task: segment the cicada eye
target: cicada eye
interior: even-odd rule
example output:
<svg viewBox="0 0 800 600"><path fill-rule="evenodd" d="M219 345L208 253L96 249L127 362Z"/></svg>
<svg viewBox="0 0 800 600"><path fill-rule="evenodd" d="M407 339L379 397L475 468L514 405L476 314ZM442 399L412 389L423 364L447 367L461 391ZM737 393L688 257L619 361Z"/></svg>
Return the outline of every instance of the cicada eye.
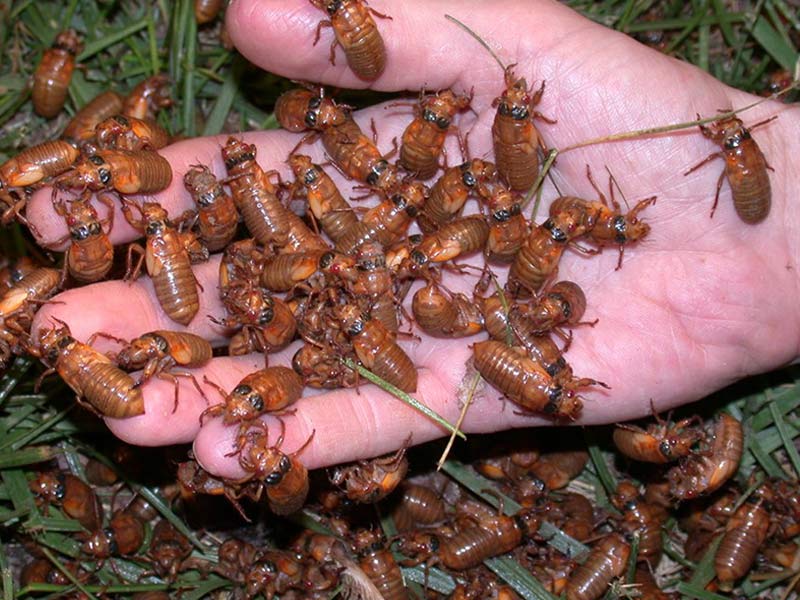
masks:
<svg viewBox="0 0 800 600"><path fill-rule="evenodd" d="M98 171L98 175L101 183L106 184L110 183L111 178L111 174L109 170L101 167Z"/></svg>
<svg viewBox="0 0 800 600"><path fill-rule="evenodd" d="M264 407L264 403L263 399L259 394L253 393L248 397L248 401L255 410L259 412L263 411Z"/></svg>

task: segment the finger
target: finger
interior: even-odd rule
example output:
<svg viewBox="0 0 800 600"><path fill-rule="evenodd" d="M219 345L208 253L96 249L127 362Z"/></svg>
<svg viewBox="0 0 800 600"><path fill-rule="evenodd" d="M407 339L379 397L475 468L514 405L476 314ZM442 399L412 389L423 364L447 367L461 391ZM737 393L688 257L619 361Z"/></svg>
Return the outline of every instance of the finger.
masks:
<svg viewBox="0 0 800 600"><path fill-rule="evenodd" d="M191 266L202 290L198 289L199 309L192 321L185 327L171 320L159 305L151 279L145 276L131 283L119 280L103 282L69 290L57 295L37 312L32 327L32 339L38 339L39 329L53 327L55 317L69 324L73 337L83 342L98 331L120 338L130 340L150 331L161 329L191 332L207 339L214 345L226 344L228 331L210 320L209 315L220 318L226 314L218 291L219 254L205 263ZM96 346L103 351L120 348L117 344L99 339Z"/></svg>
<svg viewBox="0 0 800 600"><path fill-rule="evenodd" d="M172 181L165 191L142 199L159 202L173 219L178 217L185 211L196 208L183 183L183 178L193 165L206 164L220 181L226 177L226 170L221 157L221 150L229 136L221 135L182 141L171 145L158 151L171 163L173 174ZM293 177L286 162L290 152L304 136L281 130L267 131L242 133L234 136L257 146L257 161L265 171L276 170L284 181L291 181ZM34 225L38 243L45 247L60 251L66 249L67 243L59 243L68 234L64 218L56 213L52 204L52 188L48 186L36 191L28 203L25 217ZM410 108L392 107L390 102L354 113L354 118L365 131L370 131L370 123L374 119L379 129L378 146L382 153L392 152L394 139L399 139L412 116ZM114 224L109 236L113 244L121 244L141 237L142 233L131 226L122 215L120 204L115 202ZM311 156L314 161L321 163L327 160L321 144L317 141L300 147L296 152ZM344 193L360 182L346 182L338 175L333 167L326 167L326 171L334 177ZM105 218L108 209L100 202L93 200L101 218ZM458 145L450 140L453 155L458 155Z"/></svg>
<svg viewBox="0 0 800 600"><path fill-rule="evenodd" d="M478 0L448 0L397 3L386 0L369 1L369 7L392 18L373 18L386 46L386 69L375 82L368 82L358 78L348 67L341 48L336 48L334 65L330 64L329 49L334 37L330 27L321 29L319 42L314 45L318 23L330 17L306 0L292 0L288 2L266 2L262 0L235 0L226 12L226 26L237 49L251 61L268 71L291 78L302 79L348 88L370 87L377 90L440 89L459 86L465 91L474 85L478 94L491 93L503 82L503 71L488 52L463 30L444 17L449 14L470 25L488 42L506 65L517 62L520 55L525 55L526 67L532 66L541 51L555 44L565 33L578 27L603 30L558 3L502 1L489 3ZM531 23L548 24L537 28L534 42L531 35ZM480 84L492 81L495 85L488 90ZM294 52L285 52L286 48L296 48Z"/></svg>

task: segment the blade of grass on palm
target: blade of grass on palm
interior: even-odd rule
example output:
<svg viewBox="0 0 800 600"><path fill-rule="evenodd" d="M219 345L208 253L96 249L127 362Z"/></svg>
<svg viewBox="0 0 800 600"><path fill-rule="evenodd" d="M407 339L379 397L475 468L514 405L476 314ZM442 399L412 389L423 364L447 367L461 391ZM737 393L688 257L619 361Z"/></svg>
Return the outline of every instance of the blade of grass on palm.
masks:
<svg viewBox="0 0 800 600"><path fill-rule="evenodd" d="M363 377L404 402L409 405L449 431L453 432L461 438L465 440L466 438L465 434L457 429L442 417L428 407L417 400L405 392L376 375L361 365L356 363L347 357L341 360L347 367L358 372Z"/></svg>
<svg viewBox="0 0 800 600"><path fill-rule="evenodd" d="M86 44L84 49L75 60L80 63L86 62L90 58L131 35L147 27L148 23L146 17L116 31L107 33L95 41Z"/></svg>
<svg viewBox="0 0 800 600"><path fill-rule="evenodd" d="M798 52L792 48L768 22L762 15L757 19L750 32L753 37L764 49L768 53L785 69L789 70L793 69L798 57Z"/></svg>
<svg viewBox="0 0 800 600"><path fill-rule="evenodd" d="M794 441L782 416L772 404L770 404L770 410L774 418L775 425L783 443L785 451L791 462L795 472L795 478L800 477L800 455L797 450Z"/></svg>
<svg viewBox="0 0 800 600"><path fill-rule="evenodd" d="M489 569L508 583L520 596L526 600L555 600L558 598L546 590L539 581L532 576L530 572L516 561L509 557L498 557L485 560L484 563Z"/></svg>

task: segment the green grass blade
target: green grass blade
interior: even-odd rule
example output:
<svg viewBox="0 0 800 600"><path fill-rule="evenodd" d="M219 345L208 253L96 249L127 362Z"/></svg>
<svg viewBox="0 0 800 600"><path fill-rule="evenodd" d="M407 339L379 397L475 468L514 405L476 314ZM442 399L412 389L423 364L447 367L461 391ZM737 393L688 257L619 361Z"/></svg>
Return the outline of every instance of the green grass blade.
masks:
<svg viewBox="0 0 800 600"><path fill-rule="evenodd" d="M15 588L11 569L9 565L5 550L5 545L0 543L0 582L2 580L3 600L12 600Z"/></svg>
<svg viewBox="0 0 800 600"><path fill-rule="evenodd" d="M465 434L456 428L442 417L428 407L395 386L384 380L361 365L356 363L347 357L341 360L347 367L358 372L363 377L404 402L419 412L423 414L447 430L455 434L462 439L466 440Z"/></svg>
<svg viewBox="0 0 800 600"><path fill-rule="evenodd" d="M26 357L17 357L9 370L0 381L0 404L4 402L8 396L16 387L33 364L33 359Z"/></svg>
<svg viewBox="0 0 800 600"><path fill-rule="evenodd" d="M225 77L216 100L203 129L202 135L206 136L219 134L222 130L235 98L238 92L237 82L232 72L229 72Z"/></svg>
<svg viewBox="0 0 800 600"><path fill-rule="evenodd" d="M51 460L58 453L56 449L47 446L29 448L22 450L18 450L11 452L4 452L0 453L0 470L9 469L43 462Z"/></svg>
<svg viewBox="0 0 800 600"><path fill-rule="evenodd" d="M595 469L596 474L602 485L608 498L612 497L616 491L617 483L616 479L608 468L608 464L597 443L597 430L592 428L586 428L584 431L584 436L592 463Z"/></svg>
<svg viewBox="0 0 800 600"><path fill-rule="evenodd" d="M405 580L423 585L427 582L428 588L442 594L451 594L455 588L456 582L450 575L438 569L432 568L428 569L427 580L424 566L417 566L413 567L400 567Z"/></svg>
<svg viewBox="0 0 800 600"><path fill-rule="evenodd" d="M800 455L797 450L794 441L782 416L774 405L770 403L770 410L773 415L775 426L781 438L788 457L791 462L795 472L795 477L800 476Z"/></svg>
<svg viewBox="0 0 800 600"><path fill-rule="evenodd" d="M798 59L798 52L790 46L776 30L770 25L765 17L761 16L756 21L751 30L751 35L764 49L768 53L785 69L789 70L793 69L795 64Z"/></svg>
<svg viewBox="0 0 800 600"><path fill-rule="evenodd" d="M87 44L82 52L78 56L76 60L81 63L85 61L120 41L147 27L147 19L145 18L126 26L119 30L102 36L101 38Z"/></svg>
<svg viewBox="0 0 800 600"><path fill-rule="evenodd" d="M680 582L677 587L677 591L687 598L694 598L698 600L730 600L729 596L722 596L708 591L699 586L690 583Z"/></svg>
<svg viewBox="0 0 800 600"><path fill-rule="evenodd" d="M689 585L701 590L710 582L714 579L715 575L714 562L715 555L723 537L722 535L718 535L709 545L701 560L698 562L696 570L689 581Z"/></svg>
<svg viewBox="0 0 800 600"><path fill-rule="evenodd" d="M182 64L183 78L183 91L181 101L182 111L183 131L187 137L195 137L196 131L195 73L197 26L193 10L186 10L187 15L183 23L185 30L186 49ZM186 6L191 9L190 2L185 2Z"/></svg>
<svg viewBox="0 0 800 600"><path fill-rule="evenodd" d="M520 596L526 600L555 600L558 598L546 590L539 581L532 576L530 572L516 561L509 557L498 557L485 560L484 563L489 569L508 583Z"/></svg>

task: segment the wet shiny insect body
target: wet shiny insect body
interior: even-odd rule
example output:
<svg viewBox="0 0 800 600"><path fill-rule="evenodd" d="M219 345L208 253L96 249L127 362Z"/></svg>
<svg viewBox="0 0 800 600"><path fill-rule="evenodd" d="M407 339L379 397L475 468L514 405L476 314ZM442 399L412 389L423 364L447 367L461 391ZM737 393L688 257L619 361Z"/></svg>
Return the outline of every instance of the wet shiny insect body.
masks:
<svg viewBox="0 0 800 600"><path fill-rule="evenodd" d="M58 34L52 46L44 52L42 59L35 72L32 90L32 100L34 109L37 114L46 118L53 118L63 109L75 65L75 57L82 48L79 37L75 31L71 29Z"/></svg>
<svg viewBox="0 0 800 600"><path fill-rule="evenodd" d="M582 472L589 459L588 452L581 450L566 450L560 451L542 452L529 467L529 471L532 476L542 481L547 489L553 490L565 487Z"/></svg>
<svg viewBox="0 0 800 600"><path fill-rule="evenodd" d="M611 498L613 504L622 514L622 519L618 526L620 532L629 535L638 532L639 538L637 561L649 563L654 569L657 565L661 556L663 546L661 532L663 522L661 516L663 512L657 507L651 506L642 499L637 488L632 482L623 481L618 484L615 494Z"/></svg>
<svg viewBox="0 0 800 600"><path fill-rule="evenodd" d="M342 323L344 329L352 341L355 352L363 366L379 377L406 392L411 393L415 392L417 387L417 369L406 353L397 345L394 334L387 330L383 323L373 318L365 318L358 307L352 304L341 306L336 316Z"/></svg>
<svg viewBox="0 0 800 600"><path fill-rule="evenodd" d="M323 230L336 245L351 230L357 226L359 220L347 201L343 197L333 181L322 169L319 165L313 164L308 156L300 155L292 155L289 159L289 163L296 178L295 189L304 189L310 211L319 222Z"/></svg>
<svg viewBox="0 0 800 600"><path fill-rule="evenodd" d="M102 522L103 513L102 506L92 488L76 476L58 470L41 472L29 485L30 490L45 504L52 504L60 507L67 516L80 522L83 527L90 531L98 529Z"/></svg>
<svg viewBox="0 0 800 600"><path fill-rule="evenodd" d="M294 452L288 455L279 450L284 440L285 424L280 420L281 432L275 446L269 447L266 430L258 429L248 434L251 445L239 457L240 466L249 474L236 484L254 482L259 486L259 493L265 489L270 509L277 515L286 515L296 512L304 505L309 490L308 469L296 458L310 443L315 435L313 431L306 442Z"/></svg>
<svg viewBox="0 0 800 600"><path fill-rule="evenodd" d="M292 360L292 367L303 379L305 385L315 388L328 389L348 388L355 387L358 381L357 373L345 366L337 354L324 348L309 344L306 344L296 352Z"/></svg>
<svg viewBox="0 0 800 600"><path fill-rule="evenodd" d="M140 208L142 220L135 219L128 203L123 204L122 210L130 224L146 234L146 244L144 248L135 243L128 247L128 272L125 277L132 280L137 278L143 262L152 281L159 304L170 319L182 325L189 325L199 309L198 282L192 270L188 246L196 241L191 233L179 233L169 219L167 212L160 204L153 202L144 202ZM137 265L133 267L133 253L141 255Z"/></svg>
<svg viewBox="0 0 800 600"><path fill-rule="evenodd" d="M715 198L711 213L712 218L718 202L723 179L727 178L731 189L735 209L741 220L749 224L755 224L764 220L769 213L771 205L771 187L767 171L769 167L763 154L751 135L749 129L745 128L741 120L735 117L730 117L713 122L710 127L701 125L700 129L703 135L721 146L723 151L712 154L684 174L688 174L717 157L724 158L726 165L718 180ZM771 118L754 125L751 129L773 120Z"/></svg>
<svg viewBox="0 0 800 600"><path fill-rule="evenodd" d="M391 493L403 480L408 470L408 461L405 457L406 446L404 446L391 456L359 461L355 465L334 467L330 473L329 478L332 484L344 488L349 499L361 503L375 503L380 501Z"/></svg>
<svg viewBox="0 0 800 600"><path fill-rule="evenodd" d="M567 600L596 600L602 596L613 579L622 575L627 566L631 548L619 534L613 533L600 540L592 549L586 561L575 569L568 579L566 587L566 594Z"/></svg>
<svg viewBox="0 0 800 600"><path fill-rule="evenodd" d="M141 390L136 382L128 374L121 370L107 357L90 346L82 343L73 338L67 325L62 322L60 327L52 329L40 329L39 334L39 346L31 350L49 367L41 377L56 371L77 395L79 404L85 398L90 407L97 413L111 418L126 418L144 414L144 403Z"/></svg>
<svg viewBox="0 0 800 600"><path fill-rule="evenodd" d="M409 597L403 582L401 570L394 558L387 542L381 532L363 529L355 533L353 539L353 550L357 557L359 566L379 591L383 599L390 600L404 600Z"/></svg>
<svg viewBox="0 0 800 600"><path fill-rule="evenodd" d="M121 113L127 117L132 117L140 119L149 119L154 120L160 110L173 104L170 93L170 80L166 75L158 74L146 79L139 83L125 99Z"/></svg>
<svg viewBox="0 0 800 600"><path fill-rule="evenodd" d="M184 177L184 185L191 195L197 208L197 223L200 239L208 248L210 252L216 252L224 249L235 236L238 225L239 215L232 198L225 191L210 169L203 165L193 165Z"/></svg>
<svg viewBox="0 0 800 600"><path fill-rule="evenodd" d="M509 67L505 74L506 88L501 96L494 101L497 109L492 129L492 135L498 173L508 184L512 190L524 192L530 189L538 176L539 168L538 150L545 147L533 122L534 118L543 118L534 108L540 101L545 89L545 82L532 96L529 90L525 78L515 78Z"/></svg>
<svg viewBox="0 0 800 600"><path fill-rule="evenodd" d="M96 154L82 157L71 170L57 177L55 184L60 190L68 188L93 191L114 190L121 194L154 194L167 188L172 180L172 170L168 161L156 152L142 151L110 150L99 150Z"/></svg>
<svg viewBox="0 0 800 600"><path fill-rule="evenodd" d="M332 20L322 21L318 26L314 44L318 43L322 26L332 26L336 40L331 44L330 63L335 64L334 47L339 44L344 51L348 64L354 73L362 79L370 81L378 78L385 68L386 52L383 40L372 17L372 13L385 19L387 17L369 8L365 0L308 0L316 7L327 12Z"/></svg>
<svg viewBox="0 0 800 600"><path fill-rule="evenodd" d="M344 123L338 126L325 128L322 132L322 142L327 154L345 176L367 184L372 187L381 190L388 190L394 188L397 178L397 168L384 159L374 142L362 132L360 128L352 118L348 117Z"/></svg>
<svg viewBox="0 0 800 600"><path fill-rule="evenodd" d="M425 287L419 289L414 295L412 302L412 312L417 325L427 333L437 337L453 338L470 336L479 333L483 328L483 319L478 307L463 293L446 294L442 288L431 281Z"/></svg>
<svg viewBox="0 0 800 600"><path fill-rule="evenodd" d="M115 512L110 521L108 527L96 530L87 537L81 548L83 552L97 559L102 560L115 556L123 556L133 554L138 551L144 542L145 534L144 524L135 516L127 511L123 510Z"/></svg>
<svg viewBox="0 0 800 600"><path fill-rule="evenodd" d="M730 586L748 572L755 561L757 552L766 540L770 527L770 513L761 501L744 503L733 515L726 525L725 532L714 559L714 566L717 577L721 584Z"/></svg>
<svg viewBox="0 0 800 600"><path fill-rule="evenodd" d="M303 383L299 375L287 367L277 366L266 368L249 374L243 378L231 392L225 396L225 402L208 408L201 415L201 421L207 416L222 416L225 425L251 422L265 414L281 411L298 400L302 396Z"/></svg>
<svg viewBox="0 0 800 600"><path fill-rule="evenodd" d="M225 4L225 0L194 0L194 11L195 19L198 25L204 25L215 20Z"/></svg>
<svg viewBox="0 0 800 600"><path fill-rule="evenodd" d="M113 265L114 250L107 231L103 231L103 223L108 223L110 232L113 216L113 206L109 206L109 220L100 221L96 211L85 196L66 203L62 201L54 203L55 211L65 218L69 232L71 243L64 260L64 267L75 280L84 283L99 281L107 275Z"/></svg>
<svg viewBox="0 0 800 600"><path fill-rule="evenodd" d="M0 271L0 290L4 292L17 284L25 277L34 271L38 268L37 262L29 256L22 256L7 262L3 261L4 266Z"/></svg>
<svg viewBox="0 0 800 600"><path fill-rule="evenodd" d="M451 128L451 123L456 113L469 107L470 96L456 95L450 90L445 90L436 94L422 98L415 110L417 114L414 119L406 128L402 136L399 163L404 169L414 174L419 180L426 180L433 176L439 167L439 158L443 149L446 135Z"/></svg>
<svg viewBox="0 0 800 600"><path fill-rule="evenodd" d="M578 285L570 281L559 281L540 296L535 303L529 306L523 311L524 317L522 326L535 335L540 335L564 325L573 326L577 325L584 314L586 307L586 298L584 293Z"/></svg>
<svg viewBox="0 0 800 600"><path fill-rule="evenodd" d="M0 190L4 190L10 187L22 187L34 185L48 178L62 174L70 168L78 159L80 152L76 146L66 140L51 140L27 148L0 166Z"/></svg>
<svg viewBox="0 0 800 600"><path fill-rule="evenodd" d="M626 215L622 212L619 203L614 199L612 187L611 207L605 197L595 185L600 201L588 201L574 197L560 197L554 201L550 208L551 217L563 212L572 211L583 212L586 216L588 227L585 235L588 240L601 247L610 243L617 244L619 249L619 257L616 269L621 269L625 246L643 239L650 231L650 224L639 220L638 215L642 210L656 201L656 196L649 197L639 201ZM594 186L590 173L587 168L587 173Z"/></svg>
<svg viewBox="0 0 800 600"><path fill-rule="evenodd" d="M102 121L96 125L95 132L96 143L99 149L113 149L133 151L148 150L157 150L169 144L169 133L153 121L148 121L132 117L126 117L122 115L115 115Z"/></svg>
<svg viewBox="0 0 800 600"><path fill-rule="evenodd" d="M298 284L307 280L327 266L347 257L325 250L317 250L274 255L265 260L260 279L261 285L273 292L288 292Z"/></svg>
<svg viewBox="0 0 800 600"><path fill-rule="evenodd" d="M256 351L270 353L280 350L291 342L297 330L297 323L293 313L285 301L272 295L265 289L249 285L230 288L224 297L223 302L230 316L221 320L211 319L215 322L227 327L243 326L242 333L242 348L249 348L245 353Z"/></svg>
<svg viewBox="0 0 800 600"><path fill-rule="evenodd" d="M126 344L116 355L117 364L122 368L128 370L143 370L140 384L155 376L172 382L175 387L175 409L178 401L178 384L176 376L187 377L192 379L199 393L205 396L191 373L176 368L195 368L205 365L212 357L212 348L209 342L200 336L191 333L165 330L156 330L142 335Z"/></svg>
<svg viewBox="0 0 800 600"><path fill-rule="evenodd" d="M442 496L430 487L408 482L404 482L401 486L401 496L392 515L395 524L399 531L407 531L419 525L430 525L444 520L446 516L445 504Z"/></svg>
<svg viewBox="0 0 800 600"><path fill-rule="evenodd" d="M514 516L498 515L481 516L474 524L465 527L452 536L442 539L439 548L439 560L447 568L460 571L475 567L488 558L506 553L518 546L524 538L538 529L538 520L530 511L523 511Z"/></svg>
<svg viewBox="0 0 800 600"><path fill-rule="evenodd" d="M70 121L62 133L62 138L77 145L90 140L94 137L97 124L106 119L120 113L123 106L123 97L113 91L109 90L99 94L80 109Z"/></svg>
<svg viewBox="0 0 800 600"><path fill-rule="evenodd" d="M488 238L489 232L489 227L483 217L479 215L471 215L448 222L435 232L424 236L419 244L411 250L407 264L408 268L413 270L434 263L441 263L483 249Z"/></svg>
<svg viewBox="0 0 800 600"><path fill-rule="evenodd" d="M340 125L346 121L348 117L347 106L336 104L332 99L325 96L324 88L313 89L308 87L291 89L284 93L276 100L275 109L275 117L282 128L294 132L301 132L308 129L323 131L327 128Z"/></svg>
<svg viewBox="0 0 800 600"><path fill-rule="evenodd" d="M527 411L543 413L555 419L576 419L582 408L582 401L575 393L577 389L598 383L590 379L574 379L567 381L556 381L536 362L530 358L521 348L510 347L500 342L490 340L477 343L473 346L473 358L476 368L486 380L513 401Z"/></svg>
<svg viewBox="0 0 800 600"><path fill-rule="evenodd" d="M705 436L700 428L690 426L697 420L692 418L684 419L673 424L657 418L657 422L649 425L646 429L633 425L623 424L617 425L613 434L613 440L618 450L627 457L640 461L662 464L670 462L689 455L692 449Z"/></svg>
<svg viewBox="0 0 800 600"><path fill-rule="evenodd" d="M181 569L183 561L190 557L192 550L192 543L171 524L167 520L161 519L155 524L147 553L147 557L150 561L157 576L170 581L175 581Z"/></svg>
<svg viewBox="0 0 800 600"><path fill-rule="evenodd" d="M486 202L490 215L490 230L486 250L491 259L503 262L512 262L529 233L529 224L520 209L522 197L498 184Z"/></svg>
<svg viewBox="0 0 800 600"><path fill-rule="evenodd" d="M743 452L743 430L740 421L723 412L718 419L714 429L714 438L709 451L693 454L684 463L672 468L668 474L674 496L681 499L687 499L709 494L718 489L737 471Z"/></svg>
<svg viewBox="0 0 800 600"><path fill-rule="evenodd" d="M428 200L422 208L418 217L418 223L424 233L431 233L458 215L472 192L476 191L482 196L487 197L490 193L486 185L495 179L497 175L495 164L478 159L473 159L458 166L447 168L431 189Z"/></svg>
<svg viewBox="0 0 800 600"><path fill-rule="evenodd" d="M263 171L256 161L256 147L232 137L227 140L222 152L229 178L228 182L235 204L242 215L248 230L259 243L266 245L274 244L282 248L288 241L289 231L289 211L281 203L277 196L277 188L270 182L268 174Z"/></svg>

